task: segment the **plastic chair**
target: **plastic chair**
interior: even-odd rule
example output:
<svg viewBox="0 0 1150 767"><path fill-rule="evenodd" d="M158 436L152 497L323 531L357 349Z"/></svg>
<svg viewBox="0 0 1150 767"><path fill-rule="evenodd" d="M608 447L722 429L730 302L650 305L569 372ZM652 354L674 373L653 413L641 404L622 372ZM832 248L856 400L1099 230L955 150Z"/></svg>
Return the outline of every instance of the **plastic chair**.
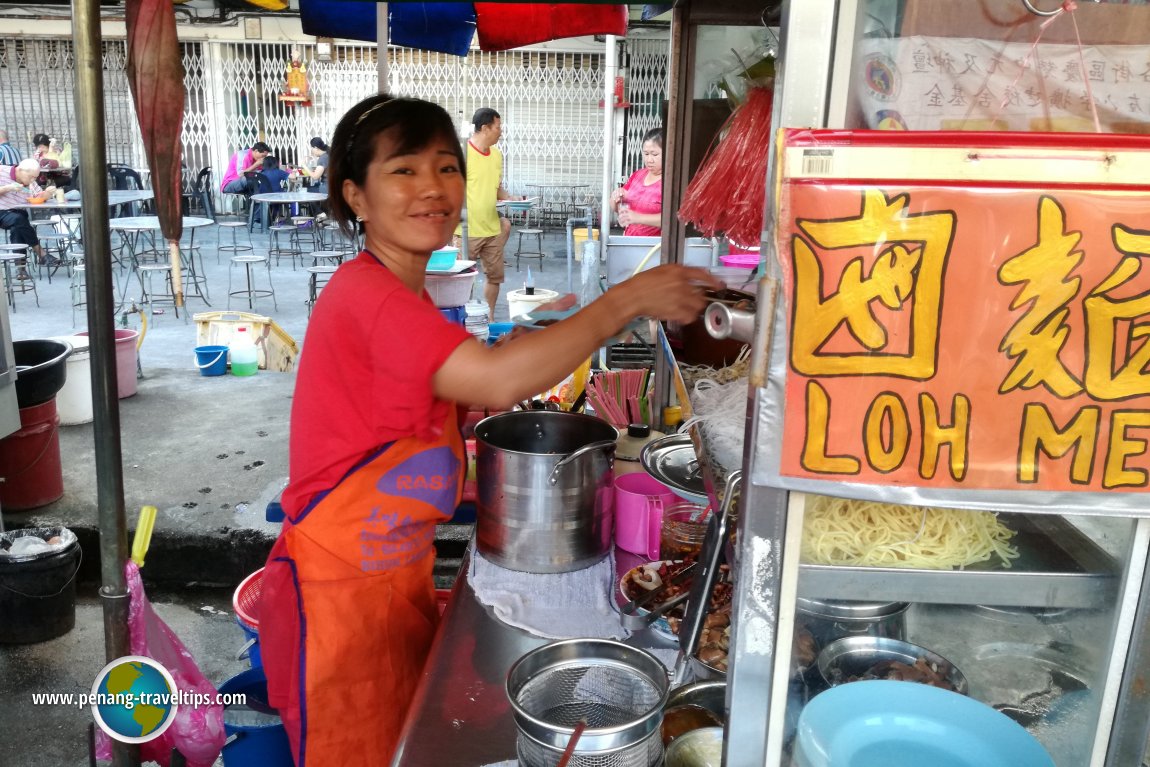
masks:
<svg viewBox="0 0 1150 767"><path fill-rule="evenodd" d="M145 188L140 175L135 169L128 166L120 164L109 163L107 169L109 180L109 189L124 190L141 190Z"/></svg>
<svg viewBox="0 0 1150 767"><path fill-rule="evenodd" d="M190 187L186 187L182 195L186 215L192 212L197 204L201 208L205 216L215 221L216 217L212 197L212 169L210 165L199 171Z"/></svg>
<svg viewBox="0 0 1150 767"><path fill-rule="evenodd" d="M141 176L135 169L121 164L109 163L107 167L108 185L109 190L143 190L144 186ZM136 215L134 208L136 203L124 205L118 205L113 208L112 217L119 217ZM150 210L150 206L145 202L141 206L144 211Z"/></svg>

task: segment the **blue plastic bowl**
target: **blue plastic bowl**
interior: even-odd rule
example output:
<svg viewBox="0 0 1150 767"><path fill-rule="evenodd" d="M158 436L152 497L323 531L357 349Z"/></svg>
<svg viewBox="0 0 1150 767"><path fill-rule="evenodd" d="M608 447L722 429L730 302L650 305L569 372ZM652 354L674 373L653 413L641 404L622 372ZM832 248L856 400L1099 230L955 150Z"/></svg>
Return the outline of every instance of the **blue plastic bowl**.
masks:
<svg viewBox="0 0 1150 767"><path fill-rule="evenodd" d="M871 680L841 684L813 697L799 716L793 764L797 767L926 767L1055 767L1052 758L1029 732L1005 715L991 707L965 695L913 682Z"/></svg>
<svg viewBox="0 0 1150 767"><path fill-rule="evenodd" d="M430 259L426 268L427 271L445 271L451 269L454 265L458 255L458 250L454 248L448 248L432 252Z"/></svg>

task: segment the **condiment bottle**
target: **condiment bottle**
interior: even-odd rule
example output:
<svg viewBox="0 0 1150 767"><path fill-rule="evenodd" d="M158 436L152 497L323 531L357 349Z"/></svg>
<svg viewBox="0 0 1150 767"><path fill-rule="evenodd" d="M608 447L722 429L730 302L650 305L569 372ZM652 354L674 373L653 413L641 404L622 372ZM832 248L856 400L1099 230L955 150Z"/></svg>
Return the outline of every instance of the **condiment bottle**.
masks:
<svg viewBox="0 0 1150 767"><path fill-rule="evenodd" d="M664 436L661 432L653 431L648 424L641 423L629 424L624 433L618 438L616 447L614 471L616 475L645 471L639 459L642 448L649 442Z"/></svg>

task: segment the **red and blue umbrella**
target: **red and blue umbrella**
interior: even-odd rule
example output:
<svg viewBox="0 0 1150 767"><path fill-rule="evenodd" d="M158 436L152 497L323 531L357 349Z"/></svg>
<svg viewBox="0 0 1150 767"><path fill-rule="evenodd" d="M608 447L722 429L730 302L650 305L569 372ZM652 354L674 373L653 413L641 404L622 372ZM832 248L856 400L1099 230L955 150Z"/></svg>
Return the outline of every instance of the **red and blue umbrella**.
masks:
<svg viewBox="0 0 1150 767"><path fill-rule="evenodd" d="M480 48L485 51L499 51L564 38L598 34L625 35L627 23L627 5L577 3L553 4L527 3L398 2L388 4L390 44L464 56L468 54L474 34L478 31ZM301 20L304 34L376 42L376 3L359 0L300 0Z"/></svg>

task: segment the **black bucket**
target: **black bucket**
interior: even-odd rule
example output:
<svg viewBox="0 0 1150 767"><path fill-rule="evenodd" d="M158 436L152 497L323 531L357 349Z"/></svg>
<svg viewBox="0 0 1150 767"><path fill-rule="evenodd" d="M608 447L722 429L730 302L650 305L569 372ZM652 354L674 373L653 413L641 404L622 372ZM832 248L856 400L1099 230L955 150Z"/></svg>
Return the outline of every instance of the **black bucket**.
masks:
<svg viewBox="0 0 1150 767"><path fill-rule="evenodd" d="M0 644L25 644L45 641L67 633L75 626L75 607L76 581L81 559L81 548L73 536L71 542L59 551L29 558L10 557L0 554ZM26 531L19 530L6 533L4 537L19 536Z"/></svg>

